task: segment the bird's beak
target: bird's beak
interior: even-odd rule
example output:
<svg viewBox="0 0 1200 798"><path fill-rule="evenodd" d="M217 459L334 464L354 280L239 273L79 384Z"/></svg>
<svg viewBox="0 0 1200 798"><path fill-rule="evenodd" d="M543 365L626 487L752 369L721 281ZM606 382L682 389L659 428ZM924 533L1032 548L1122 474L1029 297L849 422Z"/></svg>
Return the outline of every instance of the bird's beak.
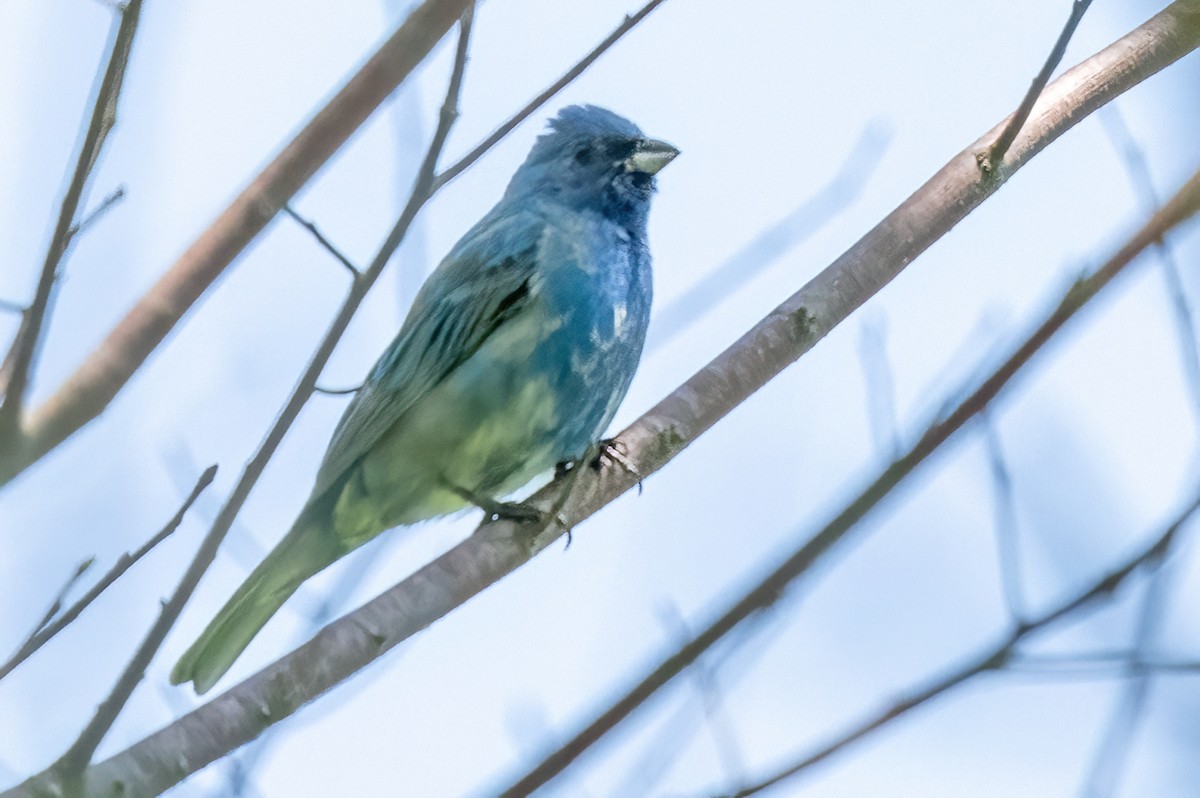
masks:
<svg viewBox="0 0 1200 798"><path fill-rule="evenodd" d="M678 149L666 142L650 139L646 139L639 142L633 154L626 159L626 168L631 171L654 175L664 167L680 153Z"/></svg>

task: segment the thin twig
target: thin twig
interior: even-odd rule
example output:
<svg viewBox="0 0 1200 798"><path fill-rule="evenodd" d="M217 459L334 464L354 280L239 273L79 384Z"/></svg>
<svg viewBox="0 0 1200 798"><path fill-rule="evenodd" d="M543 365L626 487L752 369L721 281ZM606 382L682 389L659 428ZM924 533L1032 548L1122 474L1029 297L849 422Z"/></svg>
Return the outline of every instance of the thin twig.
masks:
<svg viewBox="0 0 1200 798"><path fill-rule="evenodd" d="M84 232L117 204L126 197L126 189L123 185L106 195L99 205L85 214L81 220L72 226L68 232L68 239L71 240L78 235Z"/></svg>
<svg viewBox="0 0 1200 798"><path fill-rule="evenodd" d="M511 797L528 795L551 780L719 640L747 619L774 604L794 581L857 527L858 523L904 480L969 421L986 408L1031 359L1071 318L1130 264L1138 254L1164 236L1166 232L1200 210L1200 172L1196 173L1167 204L1146 223L1112 258L1092 274L1073 285L1043 321L990 377L955 407L944 419L934 423L904 455L893 462L861 493L843 511L690 642L677 650L593 721L500 794Z"/></svg>
<svg viewBox="0 0 1200 798"><path fill-rule="evenodd" d="M361 272L347 257L322 234L313 222L299 215L289 204L285 204L282 210L295 221L309 231L312 236L349 271L354 278L360 277Z"/></svg>
<svg viewBox="0 0 1200 798"><path fill-rule="evenodd" d="M2 679L70 624L108 588L136 563L176 531L184 513L215 477L216 469L215 464L203 473L181 511L165 526L135 551L122 554L115 563L83 596L60 615L55 617L51 613L9 660L0 665L0 679Z"/></svg>
<svg viewBox="0 0 1200 798"><path fill-rule="evenodd" d="M1026 623L1018 625L993 645L975 655L965 664L941 676L906 691L904 697L871 714L831 740L767 777L728 794L730 798L746 798L790 779L912 711L928 703L981 674L1007 668L1017 652L1018 645L1032 635L1111 595L1142 567L1159 566L1183 527L1200 508L1199 493L1147 546L1054 607Z"/></svg>
<svg viewBox="0 0 1200 798"><path fill-rule="evenodd" d="M979 160L980 167L986 174L999 167L1017 135L1026 122L1034 106L1064 55L1069 41L1092 0L1073 0L1071 14L1042 69L1034 79L1027 93L999 136L986 152L980 153Z"/></svg>
<svg viewBox="0 0 1200 798"><path fill-rule="evenodd" d="M560 91L577 78L619 40L666 0L650 0L639 10L625 19L614 31L545 90L534 98L468 153L436 176L430 188L433 193L460 175L475 162Z"/></svg>
<svg viewBox="0 0 1200 798"><path fill-rule="evenodd" d="M77 565L63 585L46 611L33 628L28 638L21 646L24 646L51 622L61 609L66 597L73 588L95 563L95 556L83 560ZM0 666L0 679L6 674L3 666Z"/></svg>
<svg viewBox="0 0 1200 798"><path fill-rule="evenodd" d="M101 702L92 719L60 759L52 766L69 790L75 786L84 769L90 762L95 750L122 710L172 625L182 610L186 598L182 585L163 606L158 618L118 679L109 695ZM176 513L154 540L165 539L179 526L188 510L201 493L215 478L218 466L212 465L202 474L192 491Z"/></svg>
<svg viewBox="0 0 1200 798"><path fill-rule="evenodd" d="M14 301L4 299L0 299L0 312L3 312L15 314L24 314L27 310L26 306Z"/></svg>
<svg viewBox="0 0 1200 798"><path fill-rule="evenodd" d="M0 409L0 449L7 443L14 446L18 437L24 398L30 381L39 342L49 315L52 291L60 264L70 245L75 218L89 178L103 148L108 134L116 123L118 102L142 7L142 0L132 0L121 10L112 48L69 185L62 201L57 222L44 261L34 297L13 344L10 368L5 369L7 377Z"/></svg>

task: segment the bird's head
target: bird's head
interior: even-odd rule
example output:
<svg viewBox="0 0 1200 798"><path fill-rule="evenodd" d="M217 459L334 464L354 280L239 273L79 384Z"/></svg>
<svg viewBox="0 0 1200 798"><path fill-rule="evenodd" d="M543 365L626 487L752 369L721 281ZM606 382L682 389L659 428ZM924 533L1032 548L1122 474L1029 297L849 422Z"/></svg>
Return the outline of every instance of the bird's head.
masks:
<svg viewBox="0 0 1200 798"><path fill-rule="evenodd" d="M680 153L674 146L647 137L632 122L606 109L591 105L565 107L550 123L550 130L538 139L525 162L513 177L506 193L508 197L543 195L577 209L595 210L623 224L644 224L650 198L656 187L654 175Z"/></svg>

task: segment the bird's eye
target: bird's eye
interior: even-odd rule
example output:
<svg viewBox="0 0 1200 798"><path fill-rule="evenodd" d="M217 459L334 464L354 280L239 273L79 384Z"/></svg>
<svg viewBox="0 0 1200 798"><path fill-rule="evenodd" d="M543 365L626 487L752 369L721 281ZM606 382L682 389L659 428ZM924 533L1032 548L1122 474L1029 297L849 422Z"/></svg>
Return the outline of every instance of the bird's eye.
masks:
<svg viewBox="0 0 1200 798"><path fill-rule="evenodd" d="M584 164L591 160L593 153L592 146L584 146L575 153L575 160L579 163Z"/></svg>

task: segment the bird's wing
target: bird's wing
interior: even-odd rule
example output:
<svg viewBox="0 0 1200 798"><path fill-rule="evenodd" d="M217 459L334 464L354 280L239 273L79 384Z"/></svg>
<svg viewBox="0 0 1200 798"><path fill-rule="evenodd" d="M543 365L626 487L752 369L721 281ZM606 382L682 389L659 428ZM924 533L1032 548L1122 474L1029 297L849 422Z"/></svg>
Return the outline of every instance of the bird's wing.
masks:
<svg viewBox="0 0 1200 798"><path fill-rule="evenodd" d="M422 287L398 335L373 368L364 386L359 390L340 421L321 466L311 499L319 497L366 453L418 401L477 350L494 331L528 307L531 296L536 292L536 272L548 225L531 213L483 221L460 242Z"/></svg>

